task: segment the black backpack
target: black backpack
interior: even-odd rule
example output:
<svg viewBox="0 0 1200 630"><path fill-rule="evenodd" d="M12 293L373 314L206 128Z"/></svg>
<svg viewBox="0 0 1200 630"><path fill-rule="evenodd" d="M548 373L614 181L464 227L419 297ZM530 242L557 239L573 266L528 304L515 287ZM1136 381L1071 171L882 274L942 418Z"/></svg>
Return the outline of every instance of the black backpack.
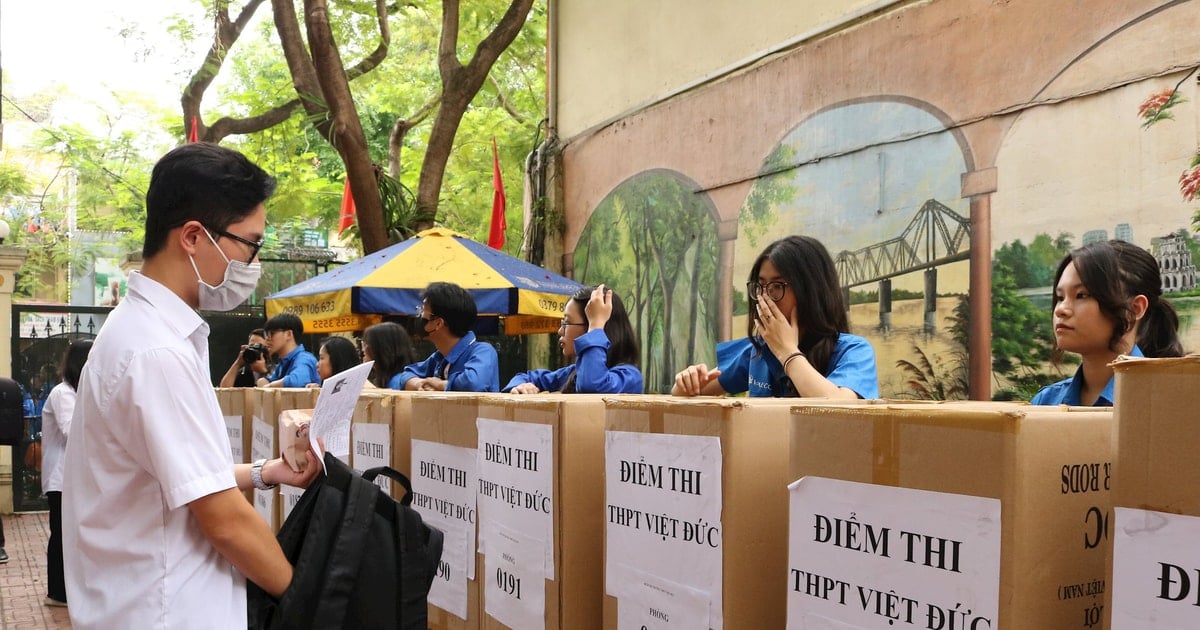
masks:
<svg viewBox="0 0 1200 630"><path fill-rule="evenodd" d="M443 532L426 525L411 506L412 488L407 477L389 467L368 469L360 476L327 452L324 459L328 475L319 475L301 497L276 536L294 569L293 580L278 602L252 582L248 582L248 628L363 628L427 628L427 597L441 557ZM380 473L403 485L407 494L397 503L372 482Z"/></svg>

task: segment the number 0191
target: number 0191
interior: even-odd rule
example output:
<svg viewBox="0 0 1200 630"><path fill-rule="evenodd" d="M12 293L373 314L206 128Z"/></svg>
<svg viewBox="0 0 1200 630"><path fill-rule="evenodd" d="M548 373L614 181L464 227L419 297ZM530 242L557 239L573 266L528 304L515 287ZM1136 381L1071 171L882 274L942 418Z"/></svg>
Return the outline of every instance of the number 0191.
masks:
<svg viewBox="0 0 1200 630"><path fill-rule="evenodd" d="M498 568L496 572L496 577L499 588L504 592L517 599L521 599L521 579L509 573L502 568Z"/></svg>

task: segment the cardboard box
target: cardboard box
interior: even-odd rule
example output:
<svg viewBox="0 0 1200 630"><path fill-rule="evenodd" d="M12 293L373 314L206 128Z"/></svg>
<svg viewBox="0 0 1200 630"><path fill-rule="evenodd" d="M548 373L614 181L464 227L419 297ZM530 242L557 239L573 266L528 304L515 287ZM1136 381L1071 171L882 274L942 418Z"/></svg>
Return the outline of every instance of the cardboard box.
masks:
<svg viewBox="0 0 1200 630"><path fill-rule="evenodd" d="M250 388L217 388L215 391L222 414L225 418L230 438L234 464L253 462L250 458L251 449L252 415L253 404L251 400L254 390ZM253 490L248 490L244 493L250 503L253 503ZM235 422L237 427L236 435L233 430Z"/></svg>
<svg viewBox="0 0 1200 630"><path fill-rule="evenodd" d="M1102 543L1104 522L1110 509L1112 413L1110 409L964 403L795 407L792 413L790 479L812 476L1001 500L1000 596L997 627L1027 629L1089 628L1089 609L1100 604L1097 596L1085 596L1079 587L1103 579L1107 562ZM946 605L954 605L953 593Z"/></svg>
<svg viewBox="0 0 1200 630"><path fill-rule="evenodd" d="M363 391L358 400L352 417L351 434L351 465L354 470L361 471L381 464L367 451L380 449L383 445L360 439L360 425L369 425L383 427L386 445L386 453L381 453L384 463L409 477L408 464L411 451L409 422L411 410L398 415L395 408L398 403L407 407L410 395L381 390L371 389ZM391 496L399 500L405 491L397 484L389 483ZM397 419L402 419L402 432L398 426ZM399 433L403 433L403 441L396 439ZM403 461L403 467L397 464Z"/></svg>
<svg viewBox="0 0 1200 630"><path fill-rule="evenodd" d="M597 629L601 628L603 585L603 534L604 486L598 482L604 474L605 395L551 394L527 395L494 394L480 396L478 417L496 420L547 425L553 428L553 518L554 578L545 580L544 627L549 630ZM481 594L482 627L490 630L509 627L487 613L487 590L483 587ZM485 576L490 577L494 569L483 557Z"/></svg>
<svg viewBox="0 0 1200 630"><path fill-rule="evenodd" d="M1115 375L1114 440L1116 460L1114 464L1120 475L1113 494L1113 505L1200 517L1200 467L1196 463L1200 448L1200 439L1195 410L1191 408L1200 389L1200 356L1169 359L1127 359L1114 364Z"/></svg>
<svg viewBox="0 0 1200 630"><path fill-rule="evenodd" d="M411 412L411 441L419 440L463 448L478 449L477 419L479 394L444 392L416 392L411 395L409 408ZM432 630L478 630L481 626L481 598L480 587L483 570L481 553L474 558L476 579L467 581L467 615L464 619L433 604L429 605L428 627ZM420 493L423 481L419 475L411 475L415 493ZM401 408L397 407L397 425L403 423L398 414Z"/></svg>
<svg viewBox="0 0 1200 630"><path fill-rule="evenodd" d="M1160 359L1137 358L1121 360L1114 364L1115 378L1114 480L1113 506L1200 518L1200 467L1197 463L1200 441L1194 408L1196 391L1200 391L1200 356ZM1189 588L1190 593L1177 602L1156 597L1131 602L1141 610L1148 610L1184 607L1190 611L1191 627L1200 627L1200 607L1194 606L1200 584L1195 578L1195 567L1184 566L1193 579L1185 587L1175 575L1171 585L1154 584L1154 592L1164 589L1174 598ZM1105 620L1112 619L1114 589L1122 588L1122 578L1131 579L1132 575L1114 576L1111 563L1106 584L1113 586L1105 591ZM1168 564L1185 563L1178 554L1154 549L1146 560ZM1114 537L1119 535L1113 520L1109 527ZM1161 546L1150 541L1149 547ZM1137 585L1125 582L1127 588ZM1108 540L1110 557L1112 543Z"/></svg>
<svg viewBox="0 0 1200 630"><path fill-rule="evenodd" d="M606 431L685 436L709 436L719 438L721 462L721 595L724 629L784 627L786 612L782 576L786 575L788 496L788 424L791 408L799 399L685 398L666 396L642 396L634 398L608 398L606 413ZM605 589L603 611L604 629L617 629L618 600ZM606 565L612 552L606 531L604 548ZM611 515L603 516L606 529Z"/></svg>
<svg viewBox="0 0 1200 630"><path fill-rule="evenodd" d="M257 446L259 457L270 458L279 457L280 440L278 433L279 415L282 411L292 409L313 409L320 390L304 388L255 388L249 398L252 404L251 417L252 462L253 452ZM268 491L254 490L255 507L268 522L274 532L279 530L284 518L281 509L280 487ZM255 421L259 422L259 427L270 431L269 437L254 430ZM270 455L265 454L269 449Z"/></svg>

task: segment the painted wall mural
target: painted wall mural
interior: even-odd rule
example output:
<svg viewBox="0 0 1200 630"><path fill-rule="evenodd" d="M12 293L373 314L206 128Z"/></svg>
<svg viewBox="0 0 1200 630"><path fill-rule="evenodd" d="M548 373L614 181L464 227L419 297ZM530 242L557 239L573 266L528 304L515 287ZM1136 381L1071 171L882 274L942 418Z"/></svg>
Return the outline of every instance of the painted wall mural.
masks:
<svg viewBox="0 0 1200 630"><path fill-rule="evenodd" d="M695 185L673 172L647 172L620 185L594 212L577 246L575 277L588 285L606 284L621 295L641 342L641 364L647 391L669 391L677 366L713 360L717 317L711 309L716 304L717 262L716 232L711 203L703 196L692 194Z"/></svg>
<svg viewBox="0 0 1200 630"><path fill-rule="evenodd" d="M647 368L647 391L668 391L674 371L697 361L713 362L715 341L744 335L747 327L745 284L753 260L769 242L791 233L820 238L835 258L850 305L851 332L868 338L876 349L883 397L966 398L972 336L984 335L990 354L984 398L1027 399L1043 385L1071 375L1078 360L1055 354L1050 311L1054 270L1065 253L1094 240L1118 238L1145 248L1159 258L1165 292L1179 310L1185 350L1200 352L1200 296L1195 269L1200 253L1192 200L1200 183L1200 92L1194 72L1200 53L1193 26L1200 20L1200 2L1109 2L1070 29L1045 26L1055 39L1020 32L1043 20L1080 20L1035 2L985 3L973 0L952 0L904 8L889 24L872 24L786 55L628 118L567 148L567 178L568 221L583 225L565 242L577 278L590 283L605 281L632 295ZM977 67L994 61L977 48L981 23L993 29L998 53L1010 63ZM1168 119L1143 128L1146 99L1160 107L1178 85ZM888 51L909 46L935 31L941 39L889 66ZM888 62L859 66L848 51ZM842 74L823 65L832 61L862 72ZM989 327L971 320L981 300ZM991 273L979 291L979 264ZM1028 36L1041 47L1010 40Z"/></svg>

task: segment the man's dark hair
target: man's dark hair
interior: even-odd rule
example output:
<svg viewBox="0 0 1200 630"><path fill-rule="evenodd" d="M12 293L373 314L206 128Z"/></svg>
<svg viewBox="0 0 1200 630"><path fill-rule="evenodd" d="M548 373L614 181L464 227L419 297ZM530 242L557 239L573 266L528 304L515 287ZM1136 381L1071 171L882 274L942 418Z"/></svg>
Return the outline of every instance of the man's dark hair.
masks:
<svg viewBox="0 0 1200 630"><path fill-rule="evenodd" d="M169 231L194 219L211 229L223 230L246 217L273 193L276 185L274 178L236 151L209 143L189 143L172 150L160 159L153 169L146 199L146 216L143 258L148 259L164 249Z"/></svg>
<svg viewBox="0 0 1200 630"><path fill-rule="evenodd" d="M303 325L301 320L297 315L290 313L281 313L269 319L264 328L267 333L278 330L291 330L294 338L298 344L303 331Z"/></svg>
<svg viewBox="0 0 1200 630"><path fill-rule="evenodd" d="M474 300L468 292L457 284L445 282L435 282L428 285L425 291L424 298L429 307L431 318L439 317L443 319L453 335L459 338L464 337L471 330L475 323L477 315L477 308Z"/></svg>

